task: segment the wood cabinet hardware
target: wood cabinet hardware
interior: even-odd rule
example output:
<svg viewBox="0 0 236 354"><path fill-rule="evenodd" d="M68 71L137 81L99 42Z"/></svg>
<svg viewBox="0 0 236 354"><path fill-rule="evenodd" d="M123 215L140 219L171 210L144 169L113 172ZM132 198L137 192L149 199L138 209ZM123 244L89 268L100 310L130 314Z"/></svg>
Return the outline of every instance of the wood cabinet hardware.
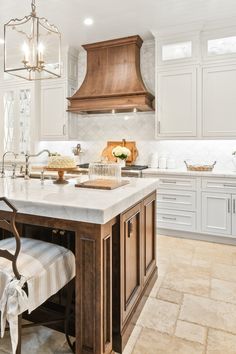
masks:
<svg viewBox="0 0 236 354"><path fill-rule="evenodd" d="M133 234L133 224L131 220L129 220L128 223L128 236L130 239L132 232Z"/></svg>

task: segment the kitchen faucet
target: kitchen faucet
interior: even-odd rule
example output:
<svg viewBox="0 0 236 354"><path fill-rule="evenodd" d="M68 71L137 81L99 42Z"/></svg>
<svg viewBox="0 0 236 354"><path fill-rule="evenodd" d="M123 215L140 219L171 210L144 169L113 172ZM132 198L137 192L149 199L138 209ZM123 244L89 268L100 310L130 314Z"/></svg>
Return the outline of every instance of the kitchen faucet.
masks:
<svg viewBox="0 0 236 354"><path fill-rule="evenodd" d="M17 154L12 151L7 151L3 154L2 159L2 164L1 177L2 179L5 175L5 158L7 154L13 154L15 159L17 158L18 154Z"/></svg>
<svg viewBox="0 0 236 354"><path fill-rule="evenodd" d="M45 149L39 152L40 153L29 155L31 154L26 153L25 156L25 172L24 179L28 180L29 178L30 180L29 169L29 158L32 157L37 157L44 153L44 152L48 153L48 156L51 156L51 152L49 150Z"/></svg>

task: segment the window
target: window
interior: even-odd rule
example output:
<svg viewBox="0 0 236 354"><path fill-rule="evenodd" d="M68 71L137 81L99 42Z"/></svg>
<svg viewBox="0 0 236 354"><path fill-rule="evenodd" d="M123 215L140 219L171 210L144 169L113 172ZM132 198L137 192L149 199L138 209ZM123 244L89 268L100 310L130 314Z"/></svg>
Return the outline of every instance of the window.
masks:
<svg viewBox="0 0 236 354"><path fill-rule="evenodd" d="M183 42L165 45L162 46L162 59L163 61L180 59L189 58L191 58L192 54L192 42L190 41L186 41L188 42Z"/></svg>
<svg viewBox="0 0 236 354"><path fill-rule="evenodd" d="M215 39L208 40L208 44L207 51L208 49L208 54L212 55L216 55L229 54L236 53L236 36L230 36L232 37L228 37Z"/></svg>

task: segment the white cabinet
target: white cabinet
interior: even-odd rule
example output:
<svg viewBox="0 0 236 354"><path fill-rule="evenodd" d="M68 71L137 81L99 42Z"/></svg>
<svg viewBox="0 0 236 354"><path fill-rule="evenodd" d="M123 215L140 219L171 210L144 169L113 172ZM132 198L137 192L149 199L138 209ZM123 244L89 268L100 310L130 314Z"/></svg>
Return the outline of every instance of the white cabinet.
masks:
<svg viewBox="0 0 236 354"><path fill-rule="evenodd" d="M179 136L188 137L195 137L197 133L197 68L189 68L185 68L176 70L170 70L167 72L162 72L158 73L157 94L158 99L157 100L158 122L159 127L158 130L158 135L161 137L175 137Z"/></svg>
<svg viewBox="0 0 236 354"><path fill-rule="evenodd" d="M232 195L232 234L235 238L236 236L236 195Z"/></svg>
<svg viewBox="0 0 236 354"><path fill-rule="evenodd" d="M160 175L158 179L157 208L157 223L159 228L196 232L197 228L197 220L196 216L197 204L196 194L197 182L196 178L190 178L181 176L162 176Z"/></svg>
<svg viewBox="0 0 236 354"><path fill-rule="evenodd" d="M220 234L230 236L231 234L231 194L218 193L214 193L202 192L202 231L207 233L214 234Z"/></svg>
<svg viewBox="0 0 236 354"><path fill-rule="evenodd" d="M34 139L37 107L35 101L35 86L31 83L27 83L27 81L19 80L13 80L5 83L1 83L0 90L1 103L0 104L0 110L2 118L1 121L1 134L0 153L11 150L17 153L25 153L32 150Z"/></svg>
<svg viewBox="0 0 236 354"><path fill-rule="evenodd" d="M42 140L47 140L66 139L67 130L67 116L66 111L67 107L66 96L66 88L64 82L59 85L42 86L41 91L41 117L40 132L40 136Z"/></svg>
<svg viewBox="0 0 236 354"><path fill-rule="evenodd" d="M59 79L42 82L41 87L41 106L40 113L41 117L40 122L40 140L61 140L76 139L77 135L76 124L76 119L72 114L67 112L68 104L67 97L70 97L76 90L78 86L78 52L70 48L64 55L64 72L63 77Z"/></svg>
<svg viewBox="0 0 236 354"><path fill-rule="evenodd" d="M202 109L203 137L229 137L236 136L236 103L235 105L236 98L235 94L236 90L236 65L222 65L222 66L203 68Z"/></svg>

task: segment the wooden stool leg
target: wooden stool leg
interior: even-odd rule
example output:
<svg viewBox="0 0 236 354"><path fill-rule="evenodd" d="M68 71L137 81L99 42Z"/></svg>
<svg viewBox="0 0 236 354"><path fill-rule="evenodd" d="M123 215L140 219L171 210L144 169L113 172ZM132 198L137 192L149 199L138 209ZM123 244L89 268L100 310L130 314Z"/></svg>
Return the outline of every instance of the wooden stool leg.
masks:
<svg viewBox="0 0 236 354"><path fill-rule="evenodd" d="M22 315L19 315L18 318L18 344L16 352L16 354L21 354L21 340L22 324Z"/></svg>
<svg viewBox="0 0 236 354"><path fill-rule="evenodd" d="M74 280L75 279L71 280L69 284L67 284L67 304L65 314L65 334L67 341L68 344L73 353L75 353L75 341L73 344L68 333L69 331L70 314L71 314L72 305L75 289L75 285Z"/></svg>

